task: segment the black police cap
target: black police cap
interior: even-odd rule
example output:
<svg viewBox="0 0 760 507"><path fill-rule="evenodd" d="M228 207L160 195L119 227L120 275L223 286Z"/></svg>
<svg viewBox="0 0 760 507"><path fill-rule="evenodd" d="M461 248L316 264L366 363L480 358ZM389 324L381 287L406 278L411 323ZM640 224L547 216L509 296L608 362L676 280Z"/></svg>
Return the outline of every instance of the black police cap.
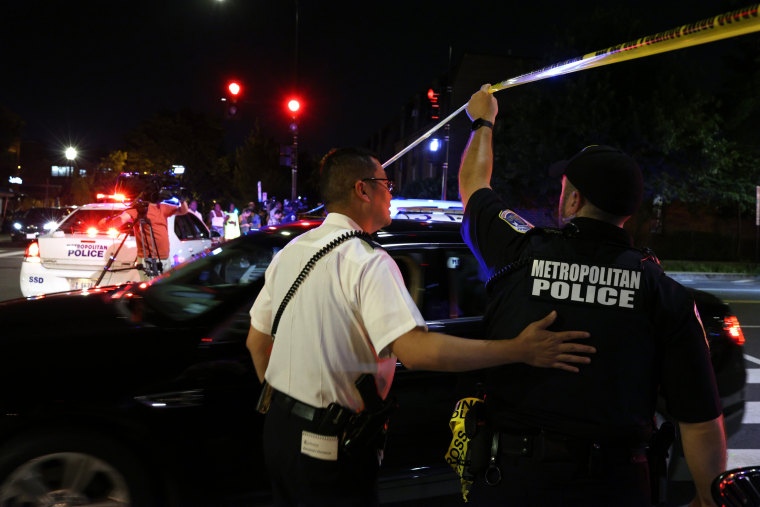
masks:
<svg viewBox="0 0 760 507"><path fill-rule="evenodd" d="M643 180L640 168L632 158L616 148L602 145L592 145L583 149L568 160L556 162L550 167L549 172L552 177L566 176L582 195L595 206L608 213L619 216L631 216L636 212L641 202L643 191Z"/></svg>

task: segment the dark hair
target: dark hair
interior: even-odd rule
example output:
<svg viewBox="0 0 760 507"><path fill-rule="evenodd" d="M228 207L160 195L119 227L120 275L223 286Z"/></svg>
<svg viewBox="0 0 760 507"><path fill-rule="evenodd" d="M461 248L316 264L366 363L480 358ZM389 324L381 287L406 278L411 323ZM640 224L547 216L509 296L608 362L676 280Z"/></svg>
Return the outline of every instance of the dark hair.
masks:
<svg viewBox="0 0 760 507"><path fill-rule="evenodd" d="M349 190L355 181L373 176L379 162L377 158L372 152L359 148L336 148L329 151L322 159L320 165L320 193L326 206L344 201L349 196Z"/></svg>

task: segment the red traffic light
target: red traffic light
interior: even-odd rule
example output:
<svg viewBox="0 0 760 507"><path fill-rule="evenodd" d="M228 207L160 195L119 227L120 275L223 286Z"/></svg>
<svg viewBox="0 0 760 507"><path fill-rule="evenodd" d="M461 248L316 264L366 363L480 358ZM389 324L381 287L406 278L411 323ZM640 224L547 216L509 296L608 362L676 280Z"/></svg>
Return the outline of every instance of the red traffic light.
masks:
<svg viewBox="0 0 760 507"><path fill-rule="evenodd" d="M300 101L295 98L291 98L287 103L287 108L294 114L298 112L300 108Z"/></svg>
<svg viewBox="0 0 760 507"><path fill-rule="evenodd" d="M233 97L237 97L240 93L241 91L241 87L238 82L233 81L228 84L227 88L229 92Z"/></svg>

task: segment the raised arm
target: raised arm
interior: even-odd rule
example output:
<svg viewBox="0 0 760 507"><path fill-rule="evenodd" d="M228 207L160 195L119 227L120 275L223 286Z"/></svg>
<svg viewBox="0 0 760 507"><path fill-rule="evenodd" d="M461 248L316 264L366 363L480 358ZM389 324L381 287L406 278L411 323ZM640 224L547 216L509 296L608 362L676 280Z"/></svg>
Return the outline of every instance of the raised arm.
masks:
<svg viewBox="0 0 760 507"><path fill-rule="evenodd" d="M459 174L459 181L460 193L463 205L465 208L471 195L480 188L490 187L493 162L492 135L492 128L488 126L482 126L472 132L470 139L464 153ZM498 105L496 100L488 90L491 84L484 84L479 91L472 96L467 106L467 113L471 120L483 119L493 124L498 111Z"/></svg>
<svg viewBox="0 0 760 507"><path fill-rule="evenodd" d="M480 340L461 338L439 333L428 332L420 328L408 332L396 339L391 346L391 350L407 368L412 369L447 371L466 371L491 367L511 363L521 362L538 367L551 367L577 373L578 368L568 363L589 364L590 358L574 354L590 354L596 351L594 347L565 341L588 337L590 333L577 331L552 332L547 330L557 317L554 311L540 320L530 324L513 340Z"/></svg>

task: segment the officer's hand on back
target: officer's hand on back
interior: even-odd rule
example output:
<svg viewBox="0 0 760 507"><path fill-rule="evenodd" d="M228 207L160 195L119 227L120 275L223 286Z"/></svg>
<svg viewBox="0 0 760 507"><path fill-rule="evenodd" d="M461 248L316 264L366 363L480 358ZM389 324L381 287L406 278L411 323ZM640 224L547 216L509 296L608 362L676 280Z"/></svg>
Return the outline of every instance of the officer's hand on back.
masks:
<svg viewBox="0 0 760 507"><path fill-rule="evenodd" d="M557 314L555 310L545 317L527 326L518 336L515 340L519 342L522 356L520 361L536 367L550 367L572 372L579 372L578 368L567 363L590 364L590 357L574 355L578 353L587 354L595 353L596 349L591 346L574 343L564 343L570 340L590 337L588 332L574 331L551 332L546 329L556 320Z"/></svg>

